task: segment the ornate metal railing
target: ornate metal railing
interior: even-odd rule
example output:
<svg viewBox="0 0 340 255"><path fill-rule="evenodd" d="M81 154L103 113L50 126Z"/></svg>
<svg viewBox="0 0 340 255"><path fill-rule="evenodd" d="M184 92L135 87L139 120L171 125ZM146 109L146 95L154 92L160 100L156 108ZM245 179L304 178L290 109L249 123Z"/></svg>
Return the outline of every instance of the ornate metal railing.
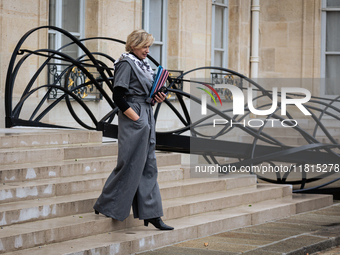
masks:
<svg viewBox="0 0 340 255"><path fill-rule="evenodd" d="M54 84L68 88L69 91L74 89L74 93L80 98L84 100L90 100L94 101L101 100L102 96L100 93L92 83L90 83L86 86L83 86L78 89L76 89L79 85L84 84L90 81L88 77L80 70L75 66L71 69L67 70L66 75L61 75L65 70L69 68L69 64L53 63L48 63L47 66L48 73L48 77L47 84ZM56 88L52 88L48 96L48 99L57 99L65 93ZM101 78L98 72L90 72L98 81ZM102 88L102 82L99 82L99 84Z"/></svg>
<svg viewBox="0 0 340 255"><path fill-rule="evenodd" d="M230 84L238 87L241 88L243 87L243 80L237 76L236 77L233 75L229 73L217 72L213 72L211 73L212 83L213 88L215 84ZM232 101L233 100L233 96L230 90L229 90L225 88L216 88L216 90L222 100L228 101ZM217 99L215 95L214 94L215 99Z"/></svg>
<svg viewBox="0 0 340 255"><path fill-rule="evenodd" d="M226 164L232 167L239 168L243 166L257 166L266 162L273 166L284 163L290 165L289 170L284 173L276 173L274 178L257 174L258 178L273 183L283 183L299 185L298 190L314 189L322 187L338 180L335 169L311 176L306 167L319 164L340 164L339 143L330 133L322 122L322 118L329 116L334 120L339 121L340 110L334 106L334 102L339 102L339 97L332 100L326 98L314 97L304 106L312 113L311 117L315 124L312 134L306 130L290 121L285 122L295 134L305 141L305 145L291 147L268 133L266 124L256 128L248 126L226 124L213 134L201 132L210 124L208 120L215 117L229 121L241 122L248 118L251 113L247 104L244 105L245 115L232 115L232 109L220 109L208 103L209 115L196 120L192 117L187 102L201 106L201 99L178 88L184 81L199 85L206 84L199 80L185 79L192 74L204 71L211 73L223 73L225 79L231 79L241 89L246 89L243 84L248 83L256 88L258 96L252 100L257 102L261 99L265 99L263 105L257 105L258 109L265 108L271 105L272 93L245 76L229 69L217 67L201 67L183 73L176 77L168 77L168 88L171 94L176 95L176 103L180 109L176 108L175 101L165 99L164 103L157 105L155 111L156 121L162 107L168 107L176 115L182 127L157 133L157 149L161 150L195 154L200 155L209 163L224 165L219 161L219 157L227 157L232 160ZM45 123L41 120L58 105L65 102L69 112L77 123L83 128L102 131L104 136L116 138L118 133L118 126L112 123L118 111L117 107L112 99L113 87L113 75L111 66L115 63L113 58L103 52L90 52L83 43L90 40L104 40L124 44L125 42L110 38L98 37L79 40L63 29L50 26L43 26L28 31L19 41L10 59L6 80L5 102L6 118L6 127L23 126L58 127L70 128L62 125L54 125ZM40 29L53 29L67 36L72 41L58 50L44 49L31 50L22 48L27 38ZM27 83L18 102L13 103L14 86L18 86L18 72L29 58L35 56L44 60L33 76ZM89 93L84 88L90 88L97 91L102 99L110 106L111 110L101 117L96 116L86 103L82 95ZM62 72L56 74L53 80L43 85L34 85L42 74L44 69L56 59L68 64ZM28 117L22 117L22 110L26 102L38 92L43 95ZM85 54L79 58L74 59L60 51L71 44L76 44ZM252 137L253 141L243 142L231 141L225 136L235 131ZM73 107L75 102L83 109L92 123L85 123L77 114ZM77 83L70 86L68 77L76 70L81 72L83 78ZM278 107L271 115L265 116L265 120L273 120L284 121L283 117L276 112L280 109L280 103ZM316 135L318 128L330 142L324 143L319 142ZM301 176L297 179L288 178L296 168L301 169ZM225 91L220 91L225 97L227 101L232 99L232 93ZM54 100L48 101L52 94L57 95ZM291 113L287 112L288 119L294 119ZM299 94L289 94L290 97L299 97ZM218 76L212 81L211 86L216 83ZM151 61L159 65L152 57L148 56ZM90 73L89 69L95 70Z"/></svg>

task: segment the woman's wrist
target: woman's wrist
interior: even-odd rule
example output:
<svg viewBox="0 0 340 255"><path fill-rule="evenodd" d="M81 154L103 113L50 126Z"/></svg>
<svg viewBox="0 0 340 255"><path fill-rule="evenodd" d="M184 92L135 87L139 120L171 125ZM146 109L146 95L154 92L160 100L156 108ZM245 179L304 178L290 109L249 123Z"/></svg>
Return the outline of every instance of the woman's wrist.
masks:
<svg viewBox="0 0 340 255"><path fill-rule="evenodd" d="M127 117L134 121L138 120L140 116L130 107L125 111L123 112Z"/></svg>

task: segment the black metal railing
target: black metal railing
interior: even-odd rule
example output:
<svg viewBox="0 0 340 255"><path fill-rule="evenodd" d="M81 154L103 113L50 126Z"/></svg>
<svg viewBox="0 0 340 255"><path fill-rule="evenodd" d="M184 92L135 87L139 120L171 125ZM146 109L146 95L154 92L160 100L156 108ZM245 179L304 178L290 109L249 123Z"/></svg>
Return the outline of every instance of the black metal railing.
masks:
<svg viewBox="0 0 340 255"><path fill-rule="evenodd" d="M237 76L235 76L229 73L221 72L211 72L211 77L213 85L211 86L215 87L216 84L228 84L236 86L240 88L244 87L243 86L243 80ZM223 101L231 101L233 100L233 96L230 90L229 90L225 88L217 88L216 90L218 94L219 94Z"/></svg>
<svg viewBox="0 0 340 255"><path fill-rule="evenodd" d="M54 63L47 64L48 76L47 84L55 84L66 88L69 90L73 90L73 93L83 100L97 101L103 99L101 94L91 82L86 86L82 86L78 89L76 89L79 85L84 84L89 82L90 80L80 69L75 66L67 71L66 75L61 75L69 66L68 64ZM61 97L64 93L57 88L52 88L48 95L48 99L57 99ZM88 70L93 76L97 80L102 80L100 74L97 72L91 72ZM99 86L103 87L103 82L98 82Z"/></svg>
<svg viewBox="0 0 340 255"><path fill-rule="evenodd" d="M311 176L306 167L307 165L322 164L340 164L339 144L322 122L325 115L339 122L340 109L334 106L334 102L340 102L339 98L331 100L314 96L305 107L312 113L311 117L315 124L312 134L300 126L288 121L285 125L290 125L292 131L305 141L305 145L291 146L269 134L266 124L257 128L239 125L235 126L225 125L215 133L203 133L202 128L212 124L205 122L212 118L224 119L230 123L230 121L241 122L247 118L251 113L247 104L244 105L244 115L232 115L232 109L222 110L210 104L206 104L210 114L200 119L194 119L188 108L188 101L199 108L202 103L200 98L183 91L183 82L189 82L199 85L205 83L197 79L186 79L196 72L208 71L214 75L212 85L218 81L219 77L213 73L223 73L224 82L234 84L244 91L246 82L256 88L258 96L252 99L257 102L261 100L266 103L257 106L258 109L270 107L272 99L272 92L265 89L256 82L241 74L229 69L218 67L200 67L168 78L168 88L171 93L176 96L176 107L171 99L167 99L161 104L157 104L155 111L155 118L157 119L162 107L168 107L175 115L182 127L157 133L157 149L161 150L195 154L203 156L208 163L223 164L218 161L218 157L229 157L232 161L227 163L234 167L259 165L265 162L272 165L280 163L287 163L291 165L290 170L285 173L278 173L273 178L257 174L258 178L269 182L299 185L298 191L325 186L339 179L334 176L335 170ZM69 112L77 123L83 128L102 131L104 136L117 138L118 126L112 123L118 111L113 99L113 76L112 67L115 60L110 56L101 52L91 52L86 48L84 43L91 40L103 40L115 43L125 44L125 42L113 38L97 37L79 40L63 29L50 26L43 26L28 31L19 41L13 53L8 66L5 94L6 127L23 126L56 127L71 128L66 126L47 123L42 121L44 117L62 103L66 103ZM24 43L32 34L41 29L53 29L69 38L71 43L57 50L43 49L31 50L23 48ZM17 84L18 72L26 61L33 56L43 59L42 64L23 89L21 99L14 104L13 97L13 90L18 91ZM90 95L91 90L111 108L104 116L98 117L86 102L86 95ZM80 58L74 59L60 51L72 43L76 45L85 53ZM22 109L27 101L39 92L39 101L28 117L22 115ZM223 138L235 130L252 138L250 142L236 142ZM33 87L45 68L52 68L51 79L45 84L39 84ZM90 124L79 117L73 107L76 103L84 110L91 122ZM283 117L276 112L280 109L280 103L276 110L264 119L271 120L284 121ZM302 168L300 179L288 179L294 168ZM317 129L330 141L322 144L316 137ZM56 60L66 64L64 69L59 71L53 64ZM220 91L230 102L232 94ZM297 99L300 95L290 93L289 97ZM294 119L293 114L287 111L287 118ZM311 185L321 179L325 181L321 184ZM159 65L152 57L147 56L155 65ZM46 103L51 97L55 98ZM77 78L80 73L82 78ZM198 146L189 146L194 144Z"/></svg>

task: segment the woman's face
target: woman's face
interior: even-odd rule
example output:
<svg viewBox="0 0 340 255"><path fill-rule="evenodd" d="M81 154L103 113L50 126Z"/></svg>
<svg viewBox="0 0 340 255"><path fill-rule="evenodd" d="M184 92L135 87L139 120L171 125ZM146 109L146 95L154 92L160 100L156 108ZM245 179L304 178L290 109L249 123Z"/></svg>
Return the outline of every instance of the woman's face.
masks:
<svg viewBox="0 0 340 255"><path fill-rule="evenodd" d="M141 48L133 48L133 52L137 57L141 59L145 59L146 58L148 53L149 53L149 47L151 46L144 46Z"/></svg>

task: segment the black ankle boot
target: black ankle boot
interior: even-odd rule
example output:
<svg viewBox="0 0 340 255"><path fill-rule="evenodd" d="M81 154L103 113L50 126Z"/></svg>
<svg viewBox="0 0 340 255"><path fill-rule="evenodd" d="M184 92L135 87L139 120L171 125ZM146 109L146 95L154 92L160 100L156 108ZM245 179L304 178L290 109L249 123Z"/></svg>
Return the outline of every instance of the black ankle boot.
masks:
<svg viewBox="0 0 340 255"><path fill-rule="evenodd" d="M145 219L144 221L144 225L147 226L148 226L148 223L151 223L155 227L161 230L173 230L174 228L165 224L160 217L156 218L150 219Z"/></svg>

